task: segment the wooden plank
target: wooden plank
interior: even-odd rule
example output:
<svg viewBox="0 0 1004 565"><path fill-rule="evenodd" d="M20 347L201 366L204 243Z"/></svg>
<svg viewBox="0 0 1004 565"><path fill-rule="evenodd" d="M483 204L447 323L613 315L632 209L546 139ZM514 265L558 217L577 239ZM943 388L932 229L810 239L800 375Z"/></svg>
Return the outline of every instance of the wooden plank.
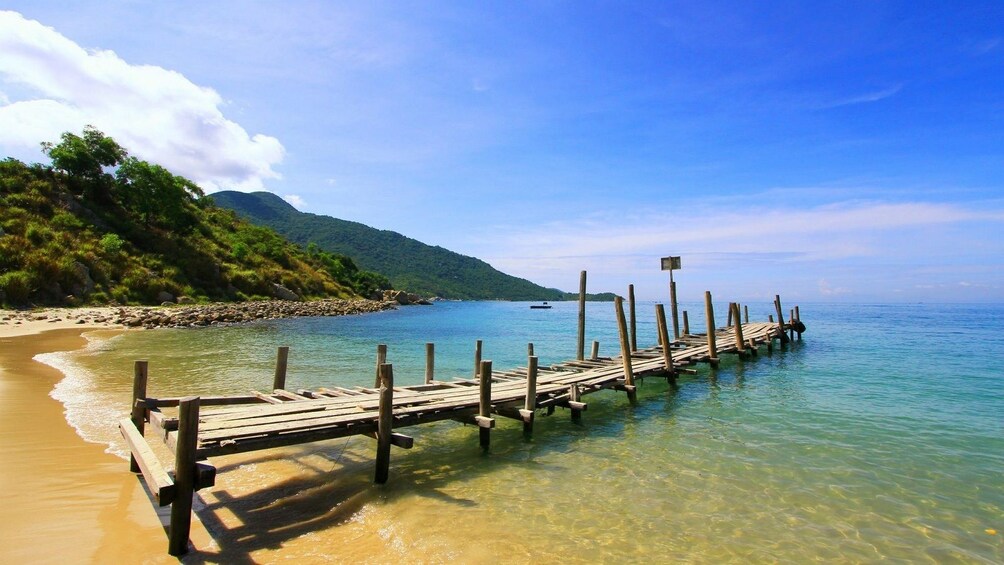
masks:
<svg viewBox="0 0 1004 565"><path fill-rule="evenodd" d="M281 400L271 396L258 391L251 391L252 395L265 402L273 404L281 404L285 403Z"/></svg>
<svg viewBox="0 0 1004 565"><path fill-rule="evenodd" d="M176 490L174 482L165 470L145 439L129 418L122 418L119 423L119 430L130 450L133 459L137 462L138 468L143 476L148 488L160 506L167 506L175 500Z"/></svg>

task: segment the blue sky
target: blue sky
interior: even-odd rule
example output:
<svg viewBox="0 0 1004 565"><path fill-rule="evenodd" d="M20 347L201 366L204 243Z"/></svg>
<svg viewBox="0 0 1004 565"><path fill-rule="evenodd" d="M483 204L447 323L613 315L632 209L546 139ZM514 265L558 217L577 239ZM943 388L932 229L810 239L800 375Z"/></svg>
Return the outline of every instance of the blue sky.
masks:
<svg viewBox="0 0 1004 565"><path fill-rule="evenodd" d="M869 2L795 3L710 2L356 3L310 2L14 2L0 12L0 152L39 162L38 142L92 123L139 155L194 179L207 189L271 190L305 211L358 221L486 260L503 271L567 290L577 289L579 270L589 270L590 290L620 292L633 282L641 299L665 299L667 277L657 269L660 255L682 255L684 269L676 276L683 300L697 300L707 288L723 298L754 300L781 295L799 301L1004 301L1004 3Z"/></svg>

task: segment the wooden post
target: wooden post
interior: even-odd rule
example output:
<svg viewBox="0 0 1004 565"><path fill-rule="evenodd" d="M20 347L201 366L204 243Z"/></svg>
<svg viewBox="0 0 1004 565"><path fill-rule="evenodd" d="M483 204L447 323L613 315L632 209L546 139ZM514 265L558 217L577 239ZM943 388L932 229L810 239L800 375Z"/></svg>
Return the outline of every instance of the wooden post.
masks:
<svg viewBox="0 0 1004 565"><path fill-rule="evenodd" d="M180 400L178 421L177 442L175 450L175 479L176 497L171 506L169 533L169 553L175 557L187 553L192 519L192 507L197 473L196 462L197 441L200 401L200 397L187 397Z"/></svg>
<svg viewBox="0 0 1004 565"><path fill-rule="evenodd" d="M614 301L615 307L615 311L618 323L619 336L625 381L625 387L628 393L629 398L633 403L637 397L634 388L634 377L625 316L623 309L623 298L617 295Z"/></svg>
<svg viewBox="0 0 1004 565"><path fill-rule="evenodd" d="M679 339L680 335L678 313L678 307L676 287L676 283L672 279L672 270L671 272L670 293L671 311L674 334L674 339ZM684 313L684 318L685 322L684 325L686 328L686 313ZM687 333L685 329L683 333Z"/></svg>
<svg viewBox="0 0 1004 565"><path fill-rule="evenodd" d="M528 367L526 389L523 418L523 428L524 434L528 435L532 434L533 424L536 407L536 388L538 368L538 359L535 355L528 358Z"/></svg>
<svg viewBox="0 0 1004 565"><path fill-rule="evenodd" d="M381 366L387 362L387 344L378 344L377 349L377 355L375 375L375 381L374 388L379 388L381 383Z"/></svg>
<svg viewBox="0 0 1004 565"><path fill-rule="evenodd" d="M744 323L749 323L749 314L748 305L743 305Z"/></svg>
<svg viewBox="0 0 1004 565"><path fill-rule="evenodd" d="M134 363L134 377L131 412L131 420L138 430L141 437L145 432L146 409L145 399L147 394L148 372L148 361L144 360L139 360ZM136 473L141 471L138 463L134 456L130 455L130 471Z"/></svg>
<svg viewBox="0 0 1004 565"><path fill-rule="evenodd" d="M659 338L662 345L662 350L665 369L671 381L675 374L665 313L664 308L662 304L655 304L657 327Z"/></svg>
<svg viewBox="0 0 1004 565"><path fill-rule="evenodd" d="M534 350L534 345L532 342L528 343L527 351L528 357L532 357L535 355Z"/></svg>
<svg viewBox="0 0 1004 565"><path fill-rule="evenodd" d="M743 336L743 331L742 324L740 321L740 316L739 305L736 303L732 303L729 308L733 311L733 315L736 320L735 330L734 331L737 350L741 356L745 353L746 345Z"/></svg>
<svg viewBox="0 0 1004 565"><path fill-rule="evenodd" d="M689 322L688 315L687 311L683 311L683 331L684 335L688 335L690 334L689 327Z"/></svg>
<svg viewBox="0 0 1004 565"><path fill-rule="evenodd" d="M632 352L637 352L638 349L637 344L636 317L636 309L634 288L634 284L629 284L628 293L629 316L630 334L630 343Z"/></svg>
<svg viewBox="0 0 1004 565"><path fill-rule="evenodd" d="M733 309L732 307L736 304L730 302L729 304L727 316L727 320L726 327L732 327L733 323Z"/></svg>
<svg viewBox="0 0 1004 565"><path fill-rule="evenodd" d="M573 383L569 385L569 399L573 404L570 405L571 417L572 422L581 422L581 414L582 410L575 407L581 400L581 392L578 383Z"/></svg>
<svg viewBox="0 0 1004 565"><path fill-rule="evenodd" d="M795 315L794 314L796 325L800 327L800 315L799 306L796 305L794 309ZM797 331L797 338L800 342L802 338L802 331Z"/></svg>
<svg viewBox="0 0 1004 565"><path fill-rule="evenodd" d="M585 317L586 295L586 280L587 276L586 271L582 270L580 274L579 301L578 322L577 345L577 360L584 360L585 329Z"/></svg>
<svg viewBox="0 0 1004 565"><path fill-rule="evenodd" d="M491 397L492 375L492 361L486 360L481 362L480 371L480 382L479 415L483 418L490 418L491 414ZM490 427L479 426L479 434L480 444L483 449L488 449L490 445Z"/></svg>
<svg viewBox="0 0 1004 565"><path fill-rule="evenodd" d="M477 340L476 344L474 362L474 378L477 379L480 374L481 367L482 349L483 344L482 340Z"/></svg>
<svg viewBox="0 0 1004 565"><path fill-rule="evenodd" d="M434 343L428 342L426 345L426 357L425 380L425 384L431 384L434 380L435 350Z"/></svg>
<svg viewBox="0 0 1004 565"><path fill-rule="evenodd" d="M788 342L788 338L785 332L784 325L784 318L779 295L776 295L774 302L777 316L777 320L779 333L779 337L782 344L786 343Z"/></svg>
<svg viewBox="0 0 1004 565"><path fill-rule="evenodd" d="M273 386L273 390L281 390L285 389L286 377L288 360L289 346L281 346L278 347Z"/></svg>
<svg viewBox="0 0 1004 565"><path fill-rule="evenodd" d="M716 329L714 318L714 312L711 291L705 291L707 330L707 340L709 352L709 361L713 367L717 367L718 362L715 331Z"/></svg>
<svg viewBox="0 0 1004 565"><path fill-rule="evenodd" d="M599 353L599 341L594 340L592 343L591 354L591 359L594 360L598 359Z"/></svg>
<svg viewBox="0 0 1004 565"><path fill-rule="evenodd" d="M794 309L791 309L789 319L789 342L795 339L794 320L795 316Z"/></svg>
<svg viewBox="0 0 1004 565"><path fill-rule="evenodd" d="M392 365L384 363L380 367L379 401L378 408L377 449L375 476L374 483L383 484L388 481L393 421L393 372Z"/></svg>

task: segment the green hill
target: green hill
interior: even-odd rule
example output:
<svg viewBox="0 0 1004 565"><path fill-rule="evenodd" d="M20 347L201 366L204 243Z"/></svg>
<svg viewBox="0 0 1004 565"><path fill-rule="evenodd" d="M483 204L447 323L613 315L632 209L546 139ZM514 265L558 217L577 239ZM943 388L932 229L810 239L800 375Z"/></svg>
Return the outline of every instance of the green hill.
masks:
<svg viewBox="0 0 1004 565"><path fill-rule="evenodd" d="M321 252L307 253L269 229L249 223L230 210L217 207L195 184L156 165L130 157L125 149L93 128L85 128L82 136L65 132L59 144L42 144L53 165L26 164L11 157L0 161L0 303L7 306L97 304L116 302L122 304L155 304L184 295L196 301L290 297L287 290L302 298L354 298L390 286L385 277L359 270L349 258Z"/></svg>
<svg viewBox="0 0 1004 565"><path fill-rule="evenodd" d="M387 276L395 288L426 295L454 299L552 300L570 299L577 296L556 289L542 287L527 280L502 273L480 259L459 254L437 246L431 246L392 231L380 230L358 223L321 215L300 212L274 194L265 192L247 193L225 191L211 194L217 205L232 209L249 220L271 228L289 239L302 245L313 244L327 252L351 256L362 268L379 272ZM612 299L612 295L598 295L592 299Z"/></svg>

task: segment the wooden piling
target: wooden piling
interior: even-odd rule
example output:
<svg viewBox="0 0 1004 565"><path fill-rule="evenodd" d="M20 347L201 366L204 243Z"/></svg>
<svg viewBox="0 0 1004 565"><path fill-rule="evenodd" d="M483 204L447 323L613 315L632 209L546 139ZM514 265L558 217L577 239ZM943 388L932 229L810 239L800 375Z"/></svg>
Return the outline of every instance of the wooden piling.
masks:
<svg viewBox="0 0 1004 565"><path fill-rule="evenodd" d="M374 483L383 484L388 481L393 422L393 372L392 365L384 363L380 367L380 374L376 463Z"/></svg>
<svg viewBox="0 0 1004 565"><path fill-rule="evenodd" d="M132 397L131 416L131 420L142 437L145 431L146 409L145 399L147 395L148 371L148 361L144 360L139 360L134 363L134 377ZM130 456L130 471L136 473L141 471L139 464L134 456Z"/></svg>
<svg viewBox="0 0 1004 565"><path fill-rule="evenodd" d="M623 298L617 295L614 301L619 333L619 338L621 350L625 380L625 387L632 402L635 400L634 379L629 341L625 316L623 308Z"/></svg>
<svg viewBox="0 0 1004 565"><path fill-rule="evenodd" d="M733 307L735 303L730 302L729 305L727 315L727 320L726 327L732 327L733 323Z"/></svg>
<svg viewBox="0 0 1004 565"><path fill-rule="evenodd" d="M688 335L690 334L688 314L685 309L682 314L683 318L683 334Z"/></svg>
<svg viewBox="0 0 1004 565"><path fill-rule="evenodd" d="M286 380L289 346L279 346L277 352L277 357L274 376L273 386L273 390L284 390L286 385Z"/></svg>
<svg viewBox="0 0 1004 565"><path fill-rule="evenodd" d="M581 391L578 383L573 383L569 385L569 403L571 415L571 420L574 422L580 422L582 410L577 406L581 404Z"/></svg>
<svg viewBox="0 0 1004 565"><path fill-rule="evenodd" d="M779 334L779 338L782 344L789 342L784 327L784 321L783 312L779 295L776 295L774 303L776 311Z"/></svg>
<svg viewBox="0 0 1004 565"><path fill-rule="evenodd" d="M591 350L591 355L590 359L597 360L599 355L599 341L593 340Z"/></svg>
<svg viewBox="0 0 1004 565"><path fill-rule="evenodd" d="M676 285L675 281L670 281L670 294L671 312L674 335L674 339L679 339L680 337L679 321L678 316L678 307ZM686 328L686 313L684 313L684 325ZM684 331L685 335L687 333L685 329Z"/></svg>
<svg viewBox="0 0 1004 565"><path fill-rule="evenodd" d="M426 356L425 379L426 384L432 383L434 380L435 352L435 344L429 341L426 345Z"/></svg>
<svg viewBox="0 0 1004 565"><path fill-rule="evenodd" d="M529 356L528 363L526 390L524 404L524 408L521 414L523 418L523 428L524 434L528 435L532 434L533 425L536 406L536 390L538 367L538 358L535 356Z"/></svg>
<svg viewBox="0 0 1004 565"><path fill-rule="evenodd" d="M474 362L474 378L477 379L480 374L482 360L482 352L483 340L477 340L476 344Z"/></svg>
<svg viewBox="0 0 1004 565"><path fill-rule="evenodd" d="M719 361L717 355L716 337L715 334L716 328L714 318L714 312L711 291L705 291L707 330L707 340L709 352L709 362L713 367L717 367Z"/></svg>
<svg viewBox="0 0 1004 565"><path fill-rule="evenodd" d="M794 309L794 315L796 326L801 327L800 321L800 317L799 306L796 305ZM797 334L797 338L800 342L802 338L802 332L796 328Z"/></svg>
<svg viewBox="0 0 1004 565"><path fill-rule="evenodd" d="M586 271L582 270L580 274L579 301L577 342L577 354L576 359L580 361L584 359L585 327L586 286L586 280L587 276Z"/></svg>
<svg viewBox="0 0 1004 565"><path fill-rule="evenodd" d="M736 323L734 332L737 351L741 356L745 354L746 344L743 337L743 332L742 323L738 320L740 320L739 304L735 303L730 304L730 308L733 312L733 315L737 323Z"/></svg>
<svg viewBox="0 0 1004 565"><path fill-rule="evenodd" d="M749 314L748 305L743 305L744 323L750 323L749 320Z"/></svg>
<svg viewBox="0 0 1004 565"><path fill-rule="evenodd" d="M200 397L187 397L180 400L178 421L177 442L175 450L175 480L176 497L171 506L169 533L169 553L174 556L180 556L188 551L189 538L191 526L193 498L196 486L196 456L200 401Z"/></svg>
<svg viewBox="0 0 1004 565"><path fill-rule="evenodd" d="M378 344L377 349L377 354L375 374L375 381L374 388L379 388L381 383L381 366L387 363L387 353L388 349L386 344Z"/></svg>
<svg viewBox="0 0 1004 565"><path fill-rule="evenodd" d="M630 344L632 352L637 352L638 348L637 343L636 312L636 308L634 288L634 284L629 284L628 291L629 318L630 336Z"/></svg>
<svg viewBox="0 0 1004 565"><path fill-rule="evenodd" d="M662 348L662 352L664 361L665 369L671 381L675 373L672 356L665 312L664 308L662 304L655 304L656 313L657 329Z"/></svg>
<svg viewBox="0 0 1004 565"><path fill-rule="evenodd" d="M534 343L530 342L527 347L527 351L528 357L531 357L535 355L534 348Z"/></svg>
<svg viewBox="0 0 1004 565"><path fill-rule="evenodd" d="M486 360L481 362L480 373L479 417L486 419L491 418L491 396L492 374L492 361ZM480 446L484 449L488 449L490 445L490 427L483 426L479 425L479 432Z"/></svg>

